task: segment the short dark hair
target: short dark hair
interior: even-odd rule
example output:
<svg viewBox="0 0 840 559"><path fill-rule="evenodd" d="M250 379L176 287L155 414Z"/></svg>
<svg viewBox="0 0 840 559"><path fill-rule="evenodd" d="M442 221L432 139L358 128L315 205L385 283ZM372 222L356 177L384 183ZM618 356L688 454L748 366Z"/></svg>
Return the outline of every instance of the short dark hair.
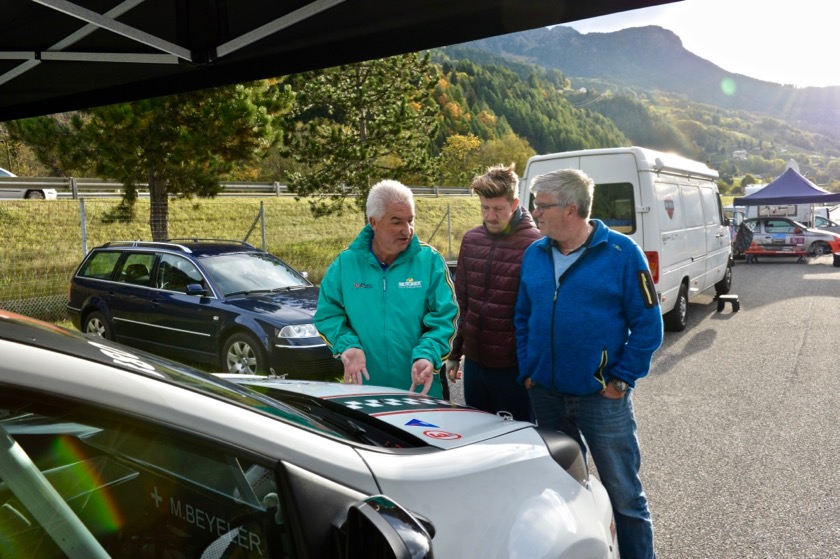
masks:
<svg viewBox="0 0 840 559"><path fill-rule="evenodd" d="M515 170L515 163L511 163L509 166L499 165L488 168L486 174L475 177L471 185L471 189L480 196L486 198L496 198L504 196L511 202L518 198L518 188L519 180Z"/></svg>

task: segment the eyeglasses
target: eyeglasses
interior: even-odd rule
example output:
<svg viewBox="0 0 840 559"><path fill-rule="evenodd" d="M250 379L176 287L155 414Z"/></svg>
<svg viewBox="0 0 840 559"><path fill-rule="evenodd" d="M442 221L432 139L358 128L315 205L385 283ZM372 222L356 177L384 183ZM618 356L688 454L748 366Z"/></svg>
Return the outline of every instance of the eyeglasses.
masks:
<svg viewBox="0 0 840 559"><path fill-rule="evenodd" d="M537 203L535 204L534 205L534 211L539 210L540 212L544 212L548 209L559 206L565 206L568 204L563 204L555 203L547 204Z"/></svg>

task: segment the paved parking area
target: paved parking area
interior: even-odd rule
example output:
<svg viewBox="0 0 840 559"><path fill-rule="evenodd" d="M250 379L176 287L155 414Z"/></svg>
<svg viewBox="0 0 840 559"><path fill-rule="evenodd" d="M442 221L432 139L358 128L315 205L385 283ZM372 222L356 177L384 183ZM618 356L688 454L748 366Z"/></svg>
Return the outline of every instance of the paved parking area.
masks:
<svg viewBox="0 0 840 559"><path fill-rule="evenodd" d="M757 264L735 263L732 292L739 295L740 311L734 314L728 306L720 313L711 293L690 304L689 326L683 333L666 333L664 344L655 356L650 376L640 382L634 395L643 454L643 475L654 518L657 552L659 559L771 559L840 558L840 311L840 268L834 268L831 255L808 259L805 265L790 259L764 259ZM454 385L452 398L460 398L459 385Z"/></svg>

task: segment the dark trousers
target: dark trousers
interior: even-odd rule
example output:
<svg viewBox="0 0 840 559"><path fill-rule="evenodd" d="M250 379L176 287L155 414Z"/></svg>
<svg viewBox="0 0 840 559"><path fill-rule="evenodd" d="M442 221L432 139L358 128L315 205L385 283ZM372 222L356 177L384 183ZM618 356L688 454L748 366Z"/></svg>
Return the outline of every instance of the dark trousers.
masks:
<svg viewBox="0 0 840 559"><path fill-rule="evenodd" d="M527 391L517 379L519 373L518 367L498 368L485 366L466 357L463 366L464 398L467 405L490 413L509 412L515 420L533 422L533 415L530 399Z"/></svg>

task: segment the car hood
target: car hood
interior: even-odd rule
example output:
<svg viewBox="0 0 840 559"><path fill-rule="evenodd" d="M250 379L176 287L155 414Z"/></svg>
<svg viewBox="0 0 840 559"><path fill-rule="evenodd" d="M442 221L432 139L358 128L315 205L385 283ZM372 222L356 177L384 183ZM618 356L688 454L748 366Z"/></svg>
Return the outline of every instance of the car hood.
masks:
<svg viewBox="0 0 840 559"><path fill-rule="evenodd" d="M271 396L282 401L282 392L305 395L344 406L356 412L361 412L417 437L430 446L442 449L455 448L494 438L519 430L532 428L534 424L518 421L405 390L371 385L354 385L330 382L288 380L280 378L223 374L217 375L240 384L271 389Z"/></svg>
<svg viewBox="0 0 840 559"><path fill-rule="evenodd" d="M317 306L319 289L314 286L297 289L265 293L255 293L238 295L225 299L226 304L242 310L258 314L275 315L282 316L285 321L311 321Z"/></svg>

